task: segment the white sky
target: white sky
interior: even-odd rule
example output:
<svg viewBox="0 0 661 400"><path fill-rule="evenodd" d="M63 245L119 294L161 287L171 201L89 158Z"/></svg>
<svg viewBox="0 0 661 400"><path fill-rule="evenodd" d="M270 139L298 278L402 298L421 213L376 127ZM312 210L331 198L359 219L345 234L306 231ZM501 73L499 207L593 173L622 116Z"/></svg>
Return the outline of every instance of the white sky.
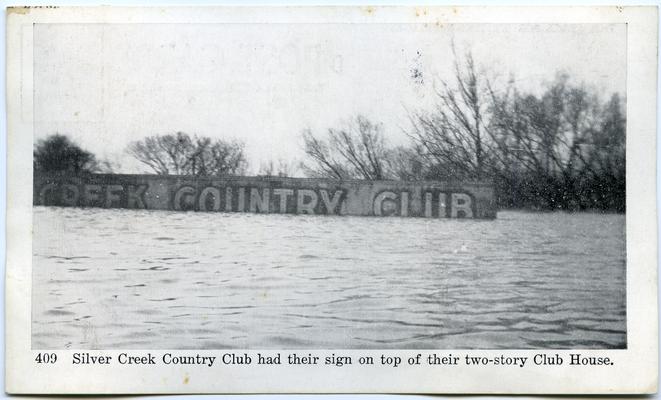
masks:
<svg viewBox="0 0 661 400"><path fill-rule="evenodd" d="M409 24L37 24L34 33L35 138L42 138L55 132L64 133L101 158L121 163L121 172L144 172L148 171L124 153L127 143L145 136L180 131L214 137L243 139L254 174L261 163L273 159L304 159L300 134L307 127L320 134L359 113L383 124L389 142L396 144L406 143L407 111L432 105L434 82L451 78L453 58L450 46L453 37L458 49L471 49L478 66L502 83L513 73L520 89L539 91L544 82L552 80L559 69L568 72L574 82L583 82L597 89L604 97L615 91L626 92L626 26L593 24L551 25L465 24L457 25ZM411 78L414 67L422 71L423 84Z"/></svg>

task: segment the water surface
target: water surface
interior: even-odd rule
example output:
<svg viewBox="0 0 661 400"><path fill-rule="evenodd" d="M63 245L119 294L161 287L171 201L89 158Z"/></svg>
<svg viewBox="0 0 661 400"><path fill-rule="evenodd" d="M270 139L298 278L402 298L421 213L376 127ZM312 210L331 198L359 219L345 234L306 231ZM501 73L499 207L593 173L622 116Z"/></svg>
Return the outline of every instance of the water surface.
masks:
<svg viewBox="0 0 661 400"><path fill-rule="evenodd" d="M209 213L34 207L32 341L34 349L175 349L388 348L465 349L530 348L626 348L625 215L502 212L492 221Z"/></svg>

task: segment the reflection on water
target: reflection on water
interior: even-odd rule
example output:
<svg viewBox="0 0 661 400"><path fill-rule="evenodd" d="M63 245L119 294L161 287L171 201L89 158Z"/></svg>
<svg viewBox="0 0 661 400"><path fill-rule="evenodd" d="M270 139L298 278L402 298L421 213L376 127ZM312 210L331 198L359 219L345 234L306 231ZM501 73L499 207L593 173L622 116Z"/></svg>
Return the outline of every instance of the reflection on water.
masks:
<svg viewBox="0 0 661 400"><path fill-rule="evenodd" d="M626 348L624 215L501 212L494 221L167 212L34 207L33 280L33 347L60 349L194 348L199 349L250 348L257 349L294 348L466 348Z"/></svg>

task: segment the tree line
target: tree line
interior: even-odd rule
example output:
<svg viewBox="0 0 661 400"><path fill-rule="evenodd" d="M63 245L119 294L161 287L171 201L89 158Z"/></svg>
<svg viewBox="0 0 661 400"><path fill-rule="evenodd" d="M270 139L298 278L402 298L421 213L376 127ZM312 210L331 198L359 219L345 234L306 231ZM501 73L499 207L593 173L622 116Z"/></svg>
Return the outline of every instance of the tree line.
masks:
<svg viewBox="0 0 661 400"><path fill-rule="evenodd" d="M382 125L370 121L362 116L353 117L341 128L331 128L321 135L305 130L302 134L307 160L301 168L310 176L344 179L378 179L450 181L485 181L494 183L499 207L545 210L601 210L625 212L625 191L626 123L624 99L615 92L604 103L593 89L572 82L567 74L560 73L538 94L521 92L512 79L498 91L484 74L479 73L470 52L461 59L455 58L453 79L441 81L436 90L436 105L432 109L414 111L409 114L410 127L406 132L410 143L406 146L389 146L384 136Z"/></svg>
<svg viewBox="0 0 661 400"><path fill-rule="evenodd" d="M173 134L155 135L130 143L126 149L126 153L145 166L153 173L161 175L193 175L197 176L242 175L246 173L248 166L243 143L235 140L228 141L178 132ZM33 167L35 172L54 172L80 174L85 173L113 173L114 166L106 160L100 160L92 153L82 148L65 135L56 133L38 141L35 145L33 156Z"/></svg>
<svg viewBox="0 0 661 400"><path fill-rule="evenodd" d="M506 208L625 211L625 148L626 134L625 99L615 92L604 102L592 88L572 82L568 74L559 74L538 94L521 91L513 78L499 89L479 71L471 54L456 58L452 79L441 80L435 89L436 103L433 108L409 112L408 144L391 146L384 136L384 126L361 115L350 117L343 126L331 128L320 135L309 129L302 130L301 141L306 159L297 165L290 160L270 161L260 166L260 175L291 176L301 172L307 176L333 179L463 181L467 180L493 182L499 207ZM209 176L246 174L249 168L243 142L178 133L149 136L129 144L125 152L156 174ZM111 172L112 164L101 161L63 135L55 134L36 143L34 153L34 171Z"/></svg>

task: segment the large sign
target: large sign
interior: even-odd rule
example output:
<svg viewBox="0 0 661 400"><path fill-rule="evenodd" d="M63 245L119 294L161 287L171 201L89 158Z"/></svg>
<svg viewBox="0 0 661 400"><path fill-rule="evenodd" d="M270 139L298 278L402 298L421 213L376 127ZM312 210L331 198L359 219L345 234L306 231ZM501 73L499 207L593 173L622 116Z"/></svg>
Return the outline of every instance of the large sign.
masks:
<svg viewBox="0 0 661 400"><path fill-rule="evenodd" d="M93 174L75 176L56 174L36 174L34 178L34 205L169 210L185 211L344 215L418 217L433 218L496 218L495 200L492 186L480 183L451 184L438 182L425 182L334 180L269 177L204 177L145 175Z"/></svg>

